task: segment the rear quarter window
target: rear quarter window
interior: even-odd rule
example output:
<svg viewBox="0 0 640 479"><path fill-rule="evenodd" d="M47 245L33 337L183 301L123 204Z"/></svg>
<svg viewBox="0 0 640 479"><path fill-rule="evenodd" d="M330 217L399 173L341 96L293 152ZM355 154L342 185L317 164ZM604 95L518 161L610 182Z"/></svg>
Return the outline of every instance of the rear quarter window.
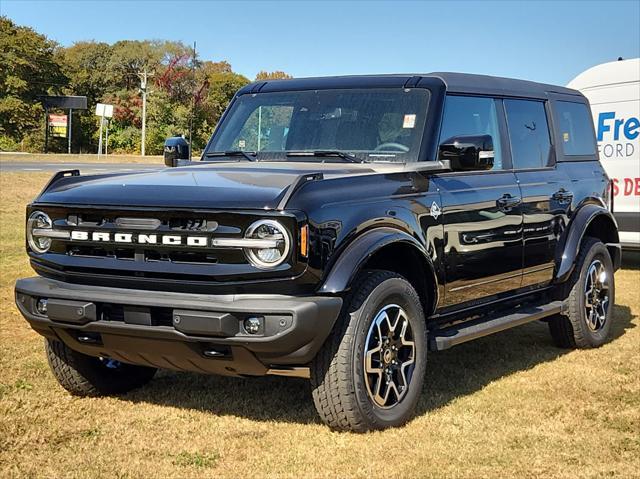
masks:
<svg viewBox="0 0 640 479"><path fill-rule="evenodd" d="M586 156L595 155L595 141L591 117L588 107L582 103L576 103L564 101L556 101L554 105L555 119L558 136L558 141L562 144L564 156Z"/></svg>

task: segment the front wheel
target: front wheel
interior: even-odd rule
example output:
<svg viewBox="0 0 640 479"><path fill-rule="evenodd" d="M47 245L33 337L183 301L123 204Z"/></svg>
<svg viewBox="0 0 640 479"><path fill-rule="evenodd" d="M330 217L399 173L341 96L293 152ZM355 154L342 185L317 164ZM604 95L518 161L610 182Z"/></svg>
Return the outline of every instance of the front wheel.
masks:
<svg viewBox="0 0 640 479"><path fill-rule="evenodd" d="M427 347L425 321L420 299L411 284L398 274L385 271L372 271L363 273L355 282L352 291L345 301L345 307L332 334L314 360L311 369L311 379L315 406L324 422L334 429L360 432L402 425L411 418L420 395L424 379Z"/></svg>
<svg viewBox="0 0 640 479"><path fill-rule="evenodd" d="M70 348L61 341L45 339L45 347L50 368L60 385L72 394L80 396L99 396L125 393L142 386L150 381L156 372L156 368L127 364L107 358L100 358L85 355Z"/></svg>

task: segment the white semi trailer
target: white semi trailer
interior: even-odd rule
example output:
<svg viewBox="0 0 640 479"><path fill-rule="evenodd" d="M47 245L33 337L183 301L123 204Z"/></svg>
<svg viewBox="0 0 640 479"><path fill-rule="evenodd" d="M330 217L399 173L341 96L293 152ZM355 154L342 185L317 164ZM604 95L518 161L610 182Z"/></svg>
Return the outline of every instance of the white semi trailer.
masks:
<svg viewBox="0 0 640 479"><path fill-rule="evenodd" d="M605 63L592 67L579 75L569 83L568 87L581 91L590 101L598 143L600 160L614 184L614 214L618 223L622 248L633 249L640 249L640 58Z"/></svg>

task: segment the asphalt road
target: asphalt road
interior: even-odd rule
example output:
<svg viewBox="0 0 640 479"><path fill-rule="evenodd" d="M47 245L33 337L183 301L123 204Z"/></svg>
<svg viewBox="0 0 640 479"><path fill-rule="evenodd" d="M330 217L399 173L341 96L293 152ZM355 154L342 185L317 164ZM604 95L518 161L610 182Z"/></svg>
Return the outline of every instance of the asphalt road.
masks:
<svg viewBox="0 0 640 479"><path fill-rule="evenodd" d="M83 173L92 173L121 171L131 171L148 170L164 168L163 164L112 163L57 163L35 162L2 162L0 165L0 171L5 172L54 172L62 170L78 169Z"/></svg>

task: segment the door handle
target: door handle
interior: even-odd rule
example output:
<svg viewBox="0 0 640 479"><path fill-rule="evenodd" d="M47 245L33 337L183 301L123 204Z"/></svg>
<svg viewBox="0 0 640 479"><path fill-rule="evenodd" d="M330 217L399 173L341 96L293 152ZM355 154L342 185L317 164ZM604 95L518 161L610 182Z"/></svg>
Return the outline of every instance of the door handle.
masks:
<svg viewBox="0 0 640 479"><path fill-rule="evenodd" d="M496 201L497 207L501 210L505 212L509 212L513 208L521 203L521 197L515 197L509 194L505 194Z"/></svg>
<svg viewBox="0 0 640 479"><path fill-rule="evenodd" d="M569 203L573 200L573 196L574 196L572 192L564 189L565 188L561 188L560 190L556 192L552 195L552 199L556 201L561 204L565 204Z"/></svg>

